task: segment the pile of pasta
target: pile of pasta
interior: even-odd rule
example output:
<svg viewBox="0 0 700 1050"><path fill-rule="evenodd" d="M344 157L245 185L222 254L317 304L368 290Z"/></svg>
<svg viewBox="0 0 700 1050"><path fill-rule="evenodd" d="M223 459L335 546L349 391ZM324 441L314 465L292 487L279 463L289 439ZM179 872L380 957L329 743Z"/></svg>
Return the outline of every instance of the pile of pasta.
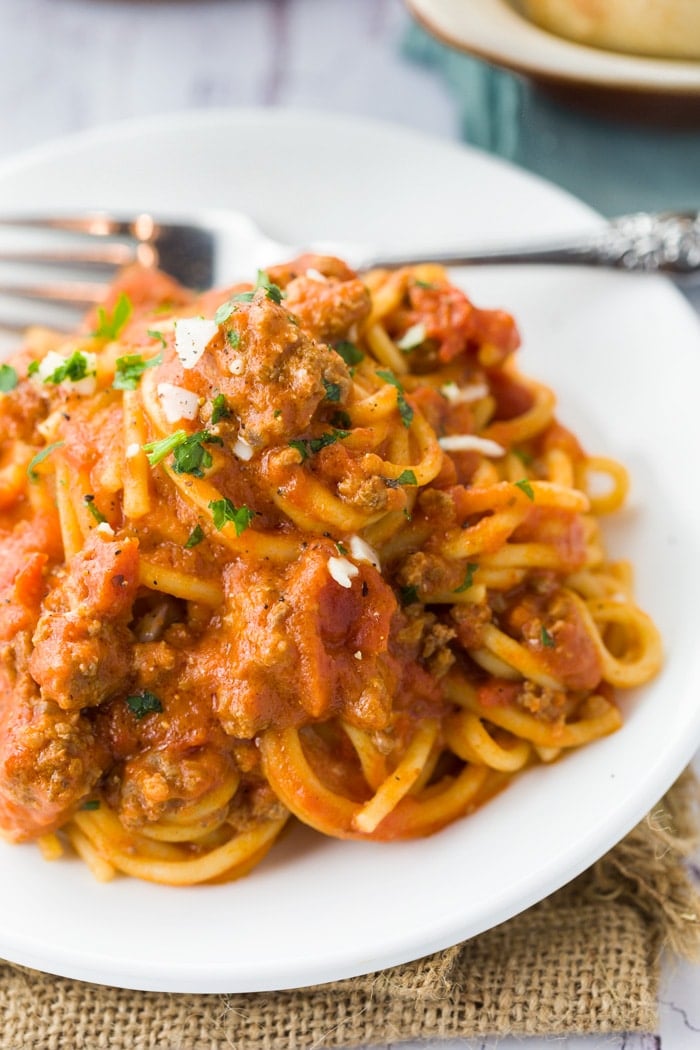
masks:
<svg viewBox="0 0 700 1050"><path fill-rule="evenodd" d="M622 719L615 692L648 682L661 666L661 644L652 620L634 604L630 565L607 559L600 520L625 500L628 475L618 461L588 454L555 416L555 394L517 369L518 330L509 313L479 308L434 265L357 274L336 258L307 255L258 273L256 282L197 296L159 272L136 267L122 272L104 304L70 337L41 329L28 331L23 349L0 368L0 825L10 841L37 840L47 859L73 848L102 880L118 873L175 885L228 880L248 873L274 844L291 816L329 837L386 840L428 836L480 806L519 773L619 729Z"/></svg>

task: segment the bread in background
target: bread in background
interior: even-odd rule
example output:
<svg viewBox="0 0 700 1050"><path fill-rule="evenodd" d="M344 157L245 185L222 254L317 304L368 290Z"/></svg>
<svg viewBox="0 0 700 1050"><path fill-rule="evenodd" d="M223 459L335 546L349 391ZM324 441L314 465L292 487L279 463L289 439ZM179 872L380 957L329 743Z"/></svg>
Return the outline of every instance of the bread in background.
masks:
<svg viewBox="0 0 700 1050"><path fill-rule="evenodd" d="M682 59L700 59L700 0L520 0L525 14L544 29L586 45L641 55Z"/></svg>

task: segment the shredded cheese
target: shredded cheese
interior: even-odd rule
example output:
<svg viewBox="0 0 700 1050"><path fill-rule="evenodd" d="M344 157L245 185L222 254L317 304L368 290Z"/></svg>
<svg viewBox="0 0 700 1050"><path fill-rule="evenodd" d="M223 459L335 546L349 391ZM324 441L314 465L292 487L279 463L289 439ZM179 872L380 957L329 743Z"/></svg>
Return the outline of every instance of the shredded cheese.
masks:
<svg viewBox="0 0 700 1050"><path fill-rule="evenodd" d="M370 562L375 568L380 569L380 561L377 552L367 542L357 535L353 535L349 540L350 550L353 557L357 560Z"/></svg>
<svg viewBox="0 0 700 1050"><path fill-rule="evenodd" d="M331 556L328 560L328 567L329 573L334 580L341 586L348 589L352 587L352 579L359 574L359 569L347 559L343 557L337 557Z"/></svg>
<svg viewBox="0 0 700 1050"><path fill-rule="evenodd" d="M502 446L491 440L475 435L449 435L439 438L439 443L443 450L450 452L469 451L474 451L490 457L499 457L505 455L506 451Z"/></svg>
<svg viewBox="0 0 700 1050"><path fill-rule="evenodd" d="M53 350L48 352L38 366L36 374L37 379L43 383L51 375L59 368L65 364L67 358Z"/></svg>
<svg viewBox="0 0 700 1050"><path fill-rule="evenodd" d="M489 388L484 384L472 384L462 387L458 386L457 382L451 382L443 385L440 389L441 393L453 404L462 403L466 403L481 399L489 394Z"/></svg>
<svg viewBox="0 0 700 1050"><path fill-rule="evenodd" d="M253 457L254 451L253 447L242 437L239 435L232 449L233 453L240 459L244 461L248 461Z"/></svg>
<svg viewBox="0 0 700 1050"><path fill-rule="evenodd" d="M86 374L84 378L76 381L67 377L57 385L63 386L69 383L71 389L77 393L87 396L94 394L97 386L96 377L97 355L91 352L80 350L79 353L85 361L85 370ZM68 362L73 355L72 353L64 356L56 351L50 350L39 364L35 377L42 386L47 379Z"/></svg>
<svg viewBox="0 0 700 1050"><path fill-rule="evenodd" d="M157 385L157 392L167 422L174 423L182 419L193 420L196 416L199 404L198 395L181 387L163 381Z"/></svg>
<svg viewBox="0 0 700 1050"><path fill-rule="evenodd" d="M403 351L408 351L422 344L426 338L426 329L424 324L421 322L410 327L396 344L399 349Z"/></svg>
<svg viewBox="0 0 700 1050"><path fill-rule="evenodd" d="M318 269L314 268L308 268L305 273L306 277L316 282L321 283L328 283L327 277L321 273Z"/></svg>
<svg viewBox="0 0 700 1050"><path fill-rule="evenodd" d="M184 369L190 369L194 368L203 355L208 344L218 332L219 328L215 321L197 317L178 319L175 323L175 351Z"/></svg>

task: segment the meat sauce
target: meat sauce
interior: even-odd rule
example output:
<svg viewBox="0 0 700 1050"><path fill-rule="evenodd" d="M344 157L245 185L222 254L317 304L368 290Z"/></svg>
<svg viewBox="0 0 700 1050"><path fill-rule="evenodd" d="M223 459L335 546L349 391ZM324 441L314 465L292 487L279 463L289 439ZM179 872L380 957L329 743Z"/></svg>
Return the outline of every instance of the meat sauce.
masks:
<svg viewBox="0 0 700 1050"><path fill-rule="evenodd" d="M353 334L369 315L370 297L362 281L338 260L307 256L267 274L288 296L282 304L256 294L212 341L198 368L185 371L173 350L172 328L159 328L164 310L205 314L244 287L195 299L163 275L128 270L104 307L107 316L126 293L133 313L98 373L98 391L86 396L66 383L49 388L26 376L32 353L25 350L11 361L20 379L15 389L0 396L0 824L10 839L23 840L59 827L101 785L126 826L139 826L204 795L233 770L253 792L261 785L255 738L268 727L313 725L335 716L371 732L390 730L398 715L406 724L445 710L440 674L477 644L483 624L458 609L419 613L399 600L407 585L423 588L440 576L454 589L462 580L438 560L441 536L460 519L460 497L478 462L472 453L445 459L431 489L413 510L431 534L419 559L413 549L386 574L363 560L352 588L340 588L328 573L329 560L340 553L336 535L302 535L297 558L281 566L263 558L236 557L216 542L188 543L198 520L186 500L156 469L149 478L155 510L139 522L125 519L121 499L124 455L122 396L99 376L118 356L154 352L153 328L163 349L157 379L189 389L200 400L202 426L211 427L217 484L235 506L249 507L257 529L299 536L275 499L284 478L293 496L288 469L291 439L308 442L329 429L352 389L351 367L332 346ZM472 381L480 348L488 343L490 358L478 366L492 373L502 419L528 408L531 396L499 371L518 344L517 330L509 314L475 309L458 289L413 286L408 289L396 325L422 324L436 367L449 366L457 380ZM540 594L526 588L505 596L499 616L500 627L521 640L540 636L543 625L559 643L544 656L571 689L589 689L600 679L600 668L576 614L553 585ZM85 478L92 517L82 549L64 562L59 516L50 485L32 485L30 460L46 446L48 432L72 477ZM308 470L336 490L347 507L404 513L405 491L379 482L367 463L338 443L321 450ZM221 587L222 604L217 608L160 593L139 570L143 558ZM545 533L574 570L583 560L583 540L573 516L533 510L516 538ZM417 381L406 397L440 432L462 431L473 424L470 407L452 408L434 387ZM512 682L486 687L484 703L517 702ZM251 462L236 460L220 449L239 437L256 453ZM229 414L213 423L211 405L223 395ZM554 425L543 441L569 441ZM96 319L88 318L84 338L88 340Z"/></svg>

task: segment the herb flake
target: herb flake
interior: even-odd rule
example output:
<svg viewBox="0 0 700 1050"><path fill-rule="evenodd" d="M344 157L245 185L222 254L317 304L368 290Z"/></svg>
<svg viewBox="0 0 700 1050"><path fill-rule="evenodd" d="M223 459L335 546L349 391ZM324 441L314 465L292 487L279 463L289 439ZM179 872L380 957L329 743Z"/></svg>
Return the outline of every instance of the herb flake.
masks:
<svg viewBox="0 0 700 1050"><path fill-rule="evenodd" d="M256 286L256 289L263 288L266 292L267 298L279 305L286 296L286 293L277 285L270 281L268 274L262 270L258 270Z"/></svg>
<svg viewBox="0 0 700 1050"><path fill-rule="evenodd" d="M324 378L322 380L325 391L325 400L329 402L336 403L340 401L341 397L341 386L337 383L329 381Z"/></svg>
<svg viewBox="0 0 700 1050"><path fill-rule="evenodd" d="M212 414L211 421L212 425L216 425L220 421L231 417L232 413L223 394L219 393L214 398L212 402Z"/></svg>
<svg viewBox="0 0 700 1050"><path fill-rule="evenodd" d="M410 428L414 415L414 410L407 402L405 398L404 389L401 383L390 370L381 369L376 371L376 375L396 388L397 392L397 405L402 422L406 428Z"/></svg>
<svg viewBox="0 0 700 1050"><path fill-rule="evenodd" d="M107 520L95 503L95 496L92 494L86 494L84 497L84 501L88 511L98 524L104 524Z"/></svg>
<svg viewBox="0 0 700 1050"><path fill-rule="evenodd" d="M32 459L28 465L27 472L30 481L35 482L39 480L39 474L36 468L50 455L57 449L64 445L64 441L57 441L48 445L37 453Z"/></svg>
<svg viewBox="0 0 700 1050"><path fill-rule="evenodd" d="M205 430L187 437L176 446L173 451L173 472L180 474L187 474L200 478L204 477L205 471L212 467L213 459L211 453L203 446L207 444L216 444L223 445L222 439Z"/></svg>
<svg viewBox="0 0 700 1050"><path fill-rule="evenodd" d="M85 354L78 350L76 350L60 365L51 373L44 378L43 383L57 385L67 380L76 383L96 373L93 371L89 371L89 361Z"/></svg>
<svg viewBox="0 0 700 1050"><path fill-rule="evenodd" d="M162 363L162 352L152 358L144 359L141 354L124 356L116 359L115 377L112 385L114 389L123 390L134 390L138 387L141 377L145 371Z"/></svg>
<svg viewBox="0 0 700 1050"><path fill-rule="evenodd" d="M302 462L319 452L322 449L340 440L349 436L349 431L345 430L335 429L316 438L292 440L288 442L289 446L297 450L300 454L302 458Z"/></svg>
<svg viewBox="0 0 700 1050"><path fill-rule="evenodd" d="M133 309L131 301L123 291L118 298L110 316L103 306L98 307L98 325L92 334L95 338L110 341L116 339L128 321Z"/></svg>
<svg viewBox="0 0 700 1050"><path fill-rule="evenodd" d="M186 440L188 435L185 430L178 430L162 439L144 444L143 449L147 454L148 461L151 466L156 466L171 452Z"/></svg>
<svg viewBox="0 0 700 1050"><path fill-rule="evenodd" d="M162 332L156 329L147 329L147 335L152 338L158 341L164 349L167 347L167 342Z"/></svg>
<svg viewBox="0 0 700 1050"><path fill-rule="evenodd" d="M7 393L15 389L18 383L18 375L15 369L9 364L4 363L0 365L0 393Z"/></svg>
<svg viewBox="0 0 700 1050"><path fill-rule="evenodd" d="M364 358L364 353L353 343L347 340L343 340L334 345L334 349L341 357L348 367L354 366L360 363Z"/></svg>
<svg viewBox="0 0 700 1050"><path fill-rule="evenodd" d="M515 486L525 493L528 499L534 502L535 494L531 484L528 479L525 478L518 481L514 482Z"/></svg>
<svg viewBox="0 0 700 1050"><path fill-rule="evenodd" d="M163 712L163 707L161 701L157 696L148 690L147 690L126 697L126 704L135 716L138 721L150 714Z"/></svg>
<svg viewBox="0 0 700 1050"><path fill-rule="evenodd" d="M479 567L478 564L472 563L467 563L465 577L463 583L455 589L453 593L462 593L472 587L475 573Z"/></svg>
<svg viewBox="0 0 700 1050"><path fill-rule="evenodd" d="M205 538L205 533L199 524L197 524L190 534L184 545L185 549L192 549L201 543Z"/></svg>
<svg viewBox="0 0 700 1050"><path fill-rule="evenodd" d="M221 530L229 523L233 524L238 537L251 523L254 517L254 512L244 505L237 509L227 497L219 500L211 501L208 505L212 513L214 525L217 530Z"/></svg>
<svg viewBox="0 0 700 1050"><path fill-rule="evenodd" d="M418 588L414 585L407 585L399 589L399 600L401 605L405 607L406 606L417 603L419 600Z"/></svg>
<svg viewBox="0 0 700 1050"><path fill-rule="evenodd" d="M403 485L412 485L414 486L418 485L416 476L413 470L406 469L396 478L384 478L384 483L387 488L395 489L400 487Z"/></svg>

